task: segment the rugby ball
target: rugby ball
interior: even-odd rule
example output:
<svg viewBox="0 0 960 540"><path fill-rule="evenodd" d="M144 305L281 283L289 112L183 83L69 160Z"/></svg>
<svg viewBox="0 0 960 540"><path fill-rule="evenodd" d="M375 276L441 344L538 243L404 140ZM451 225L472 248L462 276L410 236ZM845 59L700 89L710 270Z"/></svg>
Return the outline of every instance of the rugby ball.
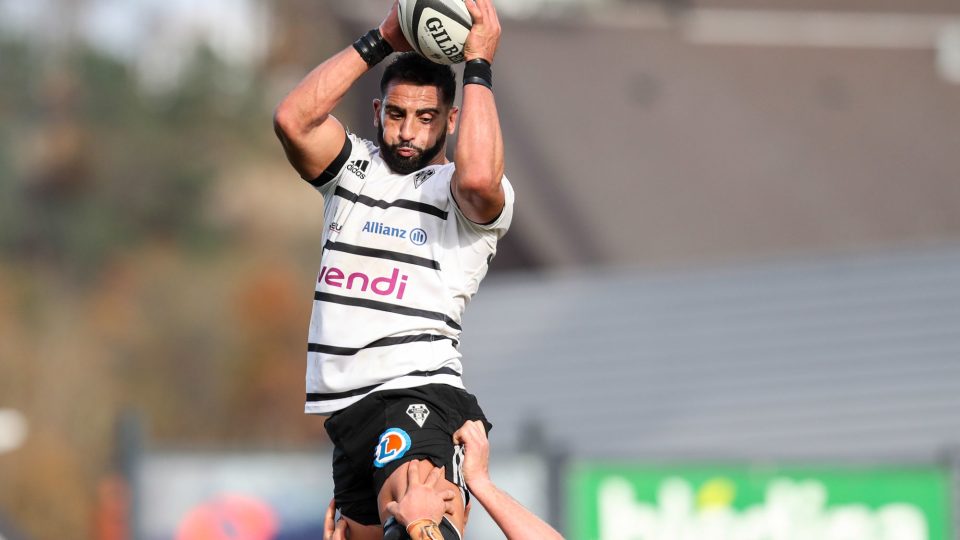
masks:
<svg viewBox="0 0 960 540"><path fill-rule="evenodd" d="M463 0L398 0L398 17L400 26L405 38L414 50L431 61L442 64L456 64L464 61L464 44L472 25L472 18L466 8Z"/></svg>

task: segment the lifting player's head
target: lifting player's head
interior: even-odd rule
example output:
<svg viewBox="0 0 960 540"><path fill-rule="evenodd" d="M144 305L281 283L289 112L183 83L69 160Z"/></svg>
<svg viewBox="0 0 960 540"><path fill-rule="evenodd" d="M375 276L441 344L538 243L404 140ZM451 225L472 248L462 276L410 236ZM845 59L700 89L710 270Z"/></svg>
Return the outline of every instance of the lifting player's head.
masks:
<svg viewBox="0 0 960 540"><path fill-rule="evenodd" d="M415 52L398 54L394 61L386 67L380 82L381 98L374 101L375 123L381 156L394 173L409 174L429 165L439 163L443 156L447 134L452 134L455 128L458 109L453 105L456 92L456 78L450 66L433 63Z"/></svg>

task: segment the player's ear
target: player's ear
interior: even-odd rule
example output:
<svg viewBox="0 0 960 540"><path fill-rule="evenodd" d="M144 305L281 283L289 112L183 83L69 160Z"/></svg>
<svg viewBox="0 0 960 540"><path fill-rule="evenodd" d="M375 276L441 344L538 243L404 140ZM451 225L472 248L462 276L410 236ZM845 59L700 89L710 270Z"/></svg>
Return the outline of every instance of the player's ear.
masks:
<svg viewBox="0 0 960 540"><path fill-rule="evenodd" d="M372 103L374 111L374 127L379 127L380 121L380 112L382 104L380 99L374 99Z"/></svg>
<svg viewBox="0 0 960 540"><path fill-rule="evenodd" d="M459 108L453 105L450 109L447 120L447 132L450 136L455 133Z"/></svg>

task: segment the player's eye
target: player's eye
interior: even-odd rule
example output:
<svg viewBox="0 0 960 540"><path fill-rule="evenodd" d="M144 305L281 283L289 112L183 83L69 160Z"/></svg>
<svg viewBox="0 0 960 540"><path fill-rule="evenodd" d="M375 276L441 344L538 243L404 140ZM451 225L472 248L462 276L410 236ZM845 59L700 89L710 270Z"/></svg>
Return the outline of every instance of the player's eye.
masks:
<svg viewBox="0 0 960 540"><path fill-rule="evenodd" d="M419 118L422 123L427 124L431 123L433 120L433 116L431 115L421 115Z"/></svg>
<svg viewBox="0 0 960 540"><path fill-rule="evenodd" d="M403 118L403 114L398 111L392 111L388 112L388 117L393 120L399 120Z"/></svg>

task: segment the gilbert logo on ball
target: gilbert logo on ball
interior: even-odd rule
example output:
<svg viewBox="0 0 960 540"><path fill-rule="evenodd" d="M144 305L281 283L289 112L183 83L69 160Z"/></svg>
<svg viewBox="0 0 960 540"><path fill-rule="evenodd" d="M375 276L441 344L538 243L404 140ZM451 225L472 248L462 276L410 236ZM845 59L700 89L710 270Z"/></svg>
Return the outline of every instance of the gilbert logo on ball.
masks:
<svg viewBox="0 0 960 540"><path fill-rule="evenodd" d="M400 0L398 6L398 16L401 29L408 43L419 53L433 62L444 64L456 64L464 61L464 44L472 25L472 18L466 8L463 0Z"/></svg>

